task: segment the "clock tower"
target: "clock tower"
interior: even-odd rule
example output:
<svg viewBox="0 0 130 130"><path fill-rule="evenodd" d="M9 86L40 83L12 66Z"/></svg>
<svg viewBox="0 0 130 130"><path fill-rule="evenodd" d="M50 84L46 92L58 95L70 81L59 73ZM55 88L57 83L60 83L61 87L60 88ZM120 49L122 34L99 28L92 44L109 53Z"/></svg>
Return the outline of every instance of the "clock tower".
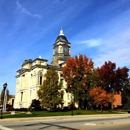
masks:
<svg viewBox="0 0 130 130"><path fill-rule="evenodd" d="M62 29L61 31L60 29L60 33L55 42L53 45L53 58L52 65L57 66L59 66L59 64L63 63L68 59L66 58L70 57L70 44L65 36Z"/></svg>

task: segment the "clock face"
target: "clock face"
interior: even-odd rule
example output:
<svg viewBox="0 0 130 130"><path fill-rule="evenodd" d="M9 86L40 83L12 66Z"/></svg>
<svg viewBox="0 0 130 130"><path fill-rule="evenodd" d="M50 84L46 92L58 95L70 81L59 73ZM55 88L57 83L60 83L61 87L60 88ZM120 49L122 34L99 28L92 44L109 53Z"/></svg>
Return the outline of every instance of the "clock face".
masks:
<svg viewBox="0 0 130 130"><path fill-rule="evenodd" d="M67 52L68 52L68 47L64 47L64 51Z"/></svg>
<svg viewBox="0 0 130 130"><path fill-rule="evenodd" d="M57 53L58 51L58 47L55 47L54 52Z"/></svg>

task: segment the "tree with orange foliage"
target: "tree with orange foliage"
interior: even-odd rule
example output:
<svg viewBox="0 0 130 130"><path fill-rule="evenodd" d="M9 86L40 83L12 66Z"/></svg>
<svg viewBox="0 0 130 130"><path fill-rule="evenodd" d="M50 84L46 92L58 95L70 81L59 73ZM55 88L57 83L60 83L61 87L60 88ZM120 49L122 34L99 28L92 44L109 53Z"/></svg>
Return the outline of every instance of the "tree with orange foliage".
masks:
<svg viewBox="0 0 130 130"><path fill-rule="evenodd" d="M113 109L113 94L116 92L122 91L120 90L126 86L126 83L128 76L129 69L125 67L116 69L116 64L111 62L112 61L107 61L109 62L104 62L106 63L99 68L97 68L97 72L99 76L100 80L100 86L102 86L107 92L107 93L111 94L111 109Z"/></svg>
<svg viewBox="0 0 130 130"><path fill-rule="evenodd" d="M88 57L84 55L84 56L80 54L79 56L75 56L75 58L71 58L73 57L68 58L66 62L66 67L65 65L62 71L63 72L63 76L64 78L67 83L67 91L71 93L71 91L74 95L74 101L77 102L78 102L79 109L81 109L81 102L84 102L86 99L88 95L88 93L87 93L90 87L92 80L91 76L92 76L94 70L93 65L93 61L91 59L87 58Z"/></svg>
<svg viewBox="0 0 130 130"><path fill-rule="evenodd" d="M96 87L92 89L91 90L89 94L91 98L92 97L94 101L93 104L100 106L101 106L101 111L103 111L103 106L108 106L108 104L110 101L110 94L106 94L108 93L101 87Z"/></svg>

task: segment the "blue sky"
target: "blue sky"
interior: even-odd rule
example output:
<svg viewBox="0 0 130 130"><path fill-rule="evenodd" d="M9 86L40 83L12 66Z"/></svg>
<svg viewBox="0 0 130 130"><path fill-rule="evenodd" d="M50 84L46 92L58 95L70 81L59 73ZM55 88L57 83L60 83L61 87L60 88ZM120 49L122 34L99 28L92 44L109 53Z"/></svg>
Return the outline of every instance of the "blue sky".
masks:
<svg viewBox="0 0 130 130"><path fill-rule="evenodd" d="M48 64L50 64L52 60L53 56L53 45L57 37L62 26L65 35L71 44L71 57L79 54L85 54L94 61L95 67L103 65L105 61L111 61L116 63L117 67L126 67L130 68L130 9L130 0L0 0L0 57L1 61L0 68L0 91L2 88L4 83L7 81L10 94L15 94L16 75L16 71L21 68L22 63L27 59L35 59L41 55L43 59L48 59Z"/></svg>

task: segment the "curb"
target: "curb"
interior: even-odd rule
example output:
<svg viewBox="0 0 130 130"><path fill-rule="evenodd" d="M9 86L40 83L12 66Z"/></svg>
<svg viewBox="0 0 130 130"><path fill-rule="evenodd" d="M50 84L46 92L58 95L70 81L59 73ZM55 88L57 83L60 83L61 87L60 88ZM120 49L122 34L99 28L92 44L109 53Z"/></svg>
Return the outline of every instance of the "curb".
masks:
<svg viewBox="0 0 130 130"><path fill-rule="evenodd" d="M65 119L69 119L76 118L74 119L79 118L90 118L88 119L92 118L90 119L95 118L107 118L105 117L110 118L112 118L119 117L117 118L122 117L130 117L130 115L128 114L106 114L102 115L81 115L67 116L58 116L44 117L30 117L26 118L28 117L24 118L10 118L0 119L0 122L6 122L21 121L25 121L40 120L45 120L43 121L48 120L54 120Z"/></svg>

